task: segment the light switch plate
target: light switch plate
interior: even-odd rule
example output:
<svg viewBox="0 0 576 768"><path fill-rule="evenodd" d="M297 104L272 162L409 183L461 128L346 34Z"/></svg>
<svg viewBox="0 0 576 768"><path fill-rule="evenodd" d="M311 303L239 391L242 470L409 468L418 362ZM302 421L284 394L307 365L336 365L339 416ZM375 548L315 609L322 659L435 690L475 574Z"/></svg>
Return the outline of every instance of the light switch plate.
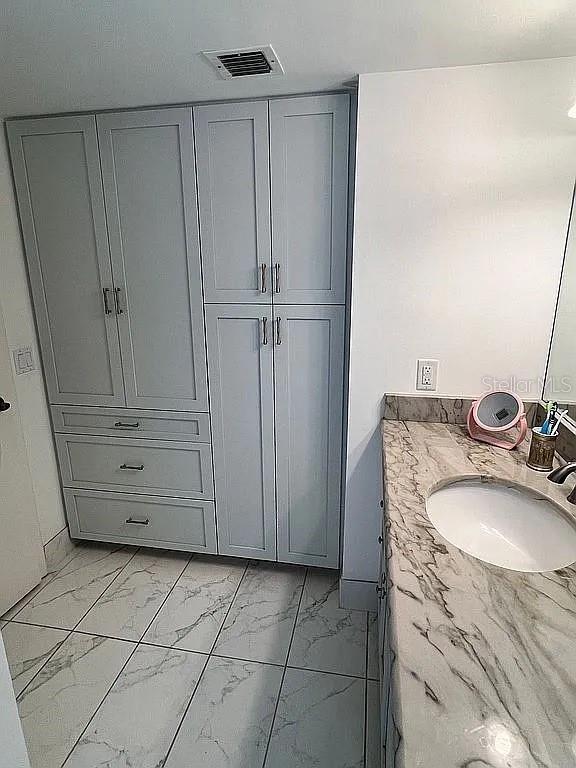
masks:
<svg viewBox="0 0 576 768"><path fill-rule="evenodd" d="M34 359L34 355L32 346L24 346L13 350L13 357L16 376L34 371L36 367Z"/></svg>

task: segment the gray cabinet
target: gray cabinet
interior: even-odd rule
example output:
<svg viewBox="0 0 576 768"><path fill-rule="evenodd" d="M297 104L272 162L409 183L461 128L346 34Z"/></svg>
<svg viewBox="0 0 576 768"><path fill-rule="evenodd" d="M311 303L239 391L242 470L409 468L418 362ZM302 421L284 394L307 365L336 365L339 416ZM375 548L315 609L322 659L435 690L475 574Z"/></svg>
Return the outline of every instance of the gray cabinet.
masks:
<svg viewBox="0 0 576 768"><path fill-rule="evenodd" d="M219 546L219 552L335 568L339 566L344 310L340 307L285 306L272 311L267 307L243 305L211 305L206 313Z"/></svg>
<svg viewBox="0 0 576 768"><path fill-rule="evenodd" d="M8 121L8 135L71 533L79 538L148 544L334 568L339 566L348 164L348 95L319 96L122 112L89 116Z"/></svg>
<svg viewBox="0 0 576 768"><path fill-rule="evenodd" d="M206 307L206 320L211 404L219 553L276 560L276 519L274 503L274 450L272 318L271 308L255 305L212 305Z"/></svg>
<svg viewBox="0 0 576 768"><path fill-rule="evenodd" d="M264 101L200 106L194 108L200 221L205 302L269 303L271 298L270 217L268 126L268 104Z"/></svg>
<svg viewBox="0 0 576 768"><path fill-rule="evenodd" d="M132 407L183 410L208 410L200 263L194 177L194 153L191 110L183 108L99 115L97 120L113 270L127 405Z"/></svg>
<svg viewBox="0 0 576 768"><path fill-rule="evenodd" d="M277 99L270 102L270 151L271 173L272 253L274 279L274 302L289 304L344 304L347 242L348 133L349 129L349 98L345 93L310 97Z"/></svg>
<svg viewBox="0 0 576 768"><path fill-rule="evenodd" d="M195 552L217 553L214 503L210 501L201 501L134 494L87 490L65 489L64 497L72 538L177 549Z"/></svg>
<svg viewBox="0 0 576 768"><path fill-rule="evenodd" d="M65 487L151 493L166 496L213 499L213 483L210 445L205 444L174 441L122 438L68 434L57 434L56 443L63 482Z"/></svg>
<svg viewBox="0 0 576 768"><path fill-rule="evenodd" d="M49 399L53 403L96 405L123 405L125 401L116 318L113 309L113 285L102 191L95 118L90 116L10 121L7 126L24 241L26 250Z"/></svg>
<svg viewBox="0 0 576 768"><path fill-rule="evenodd" d="M275 306L274 315L275 333L274 337L277 513L278 535L278 559L287 562L336 568L339 564L343 390L344 307L302 306Z"/></svg>

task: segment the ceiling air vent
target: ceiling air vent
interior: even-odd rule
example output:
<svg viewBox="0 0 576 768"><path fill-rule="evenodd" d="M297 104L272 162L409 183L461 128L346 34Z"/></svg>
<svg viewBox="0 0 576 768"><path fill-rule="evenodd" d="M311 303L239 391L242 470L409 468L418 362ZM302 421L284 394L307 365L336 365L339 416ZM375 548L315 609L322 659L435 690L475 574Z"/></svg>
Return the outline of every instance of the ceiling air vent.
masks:
<svg viewBox="0 0 576 768"><path fill-rule="evenodd" d="M206 51L202 53L212 64L222 79L230 79L238 77L283 75L284 71L271 45L266 45L232 50Z"/></svg>

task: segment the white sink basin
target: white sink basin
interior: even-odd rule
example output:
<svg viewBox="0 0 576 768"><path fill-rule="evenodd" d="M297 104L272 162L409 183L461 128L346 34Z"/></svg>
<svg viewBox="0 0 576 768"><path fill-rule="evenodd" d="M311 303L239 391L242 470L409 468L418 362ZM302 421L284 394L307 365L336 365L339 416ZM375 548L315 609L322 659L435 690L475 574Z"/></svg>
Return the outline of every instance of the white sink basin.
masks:
<svg viewBox="0 0 576 768"><path fill-rule="evenodd" d="M434 526L443 537L460 549L486 562L516 571L535 572L556 570L576 562L576 527L556 505L532 492L477 479L454 482L433 492L426 501L427 513Z"/></svg>

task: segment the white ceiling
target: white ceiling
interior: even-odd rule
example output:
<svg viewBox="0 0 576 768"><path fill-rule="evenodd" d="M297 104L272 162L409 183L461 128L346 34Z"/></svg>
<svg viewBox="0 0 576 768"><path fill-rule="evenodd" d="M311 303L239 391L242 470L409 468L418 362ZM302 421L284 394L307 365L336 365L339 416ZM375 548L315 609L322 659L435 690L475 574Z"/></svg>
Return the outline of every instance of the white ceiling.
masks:
<svg viewBox="0 0 576 768"><path fill-rule="evenodd" d="M574 0L355 0L237 0L0 0L0 116L234 98L329 89L341 86L359 73L576 55L576 5ZM247 46L272 42L285 68L286 76L221 82L199 54L200 50Z"/></svg>

